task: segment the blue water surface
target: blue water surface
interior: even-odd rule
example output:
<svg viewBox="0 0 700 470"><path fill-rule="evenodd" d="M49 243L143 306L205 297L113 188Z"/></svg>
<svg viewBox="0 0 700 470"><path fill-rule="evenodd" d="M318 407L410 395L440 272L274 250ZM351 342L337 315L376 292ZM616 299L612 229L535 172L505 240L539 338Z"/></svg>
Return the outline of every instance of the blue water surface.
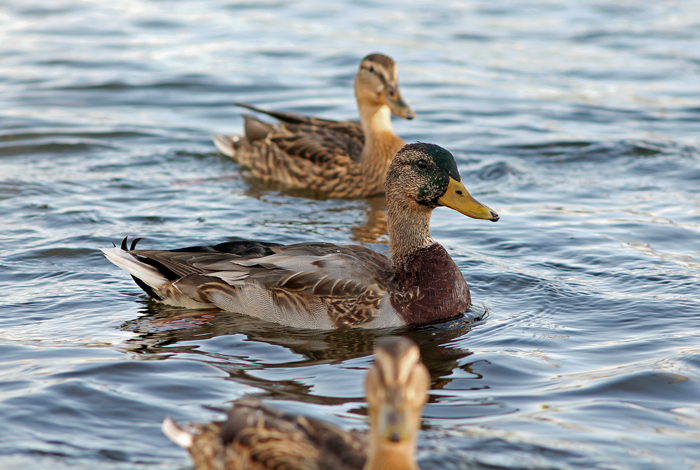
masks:
<svg viewBox="0 0 700 470"><path fill-rule="evenodd" d="M190 469L189 456L162 435L159 426L165 416L199 423L220 417L206 406L223 407L246 393L260 394L279 407L321 417L347 429L366 429L363 378L377 337L392 333L415 338L432 375L432 388L418 445L422 469L699 469L700 457L700 11L693 2L543 0L539 1L282 1L32 0L0 4L0 414L0 469ZM362 244L387 253L383 199L325 200L260 184L212 147L211 134L240 132L243 120L233 101L338 119L358 117L351 84L361 58L372 52L385 52L398 62L403 95L418 114L413 121L394 119L395 131L406 140L438 143L455 153L467 189L502 216L497 224L469 219L445 208L434 211L432 230L463 271L483 320L409 330L321 332L291 330L236 314L165 307L149 301L127 274L107 261L99 250L128 236L145 238L140 247L172 248L244 237L285 243L309 241Z"/></svg>

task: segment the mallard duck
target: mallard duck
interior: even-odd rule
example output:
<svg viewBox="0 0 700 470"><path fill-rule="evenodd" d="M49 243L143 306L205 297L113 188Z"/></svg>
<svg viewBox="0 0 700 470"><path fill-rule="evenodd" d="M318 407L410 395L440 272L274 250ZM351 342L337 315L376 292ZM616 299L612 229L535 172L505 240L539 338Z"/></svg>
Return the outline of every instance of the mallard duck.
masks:
<svg viewBox="0 0 700 470"><path fill-rule="evenodd" d="M498 221L499 215L470 196L461 180L455 160L450 152L434 144L416 143L407 145L394 157L386 178L387 222L391 259L362 246L311 242L287 245L254 241L233 241L214 246L200 246L167 251L129 249L125 238L121 246L102 250L108 259L131 274L142 289L153 298L170 305L194 308L216 307L295 327L323 329L360 327L378 328L430 323L456 318L470 307L469 288L460 271L445 249L431 237L429 225L432 211L439 206L446 206L473 218Z"/></svg>
<svg viewBox="0 0 700 470"><path fill-rule="evenodd" d="M164 433L177 444L190 451L196 470L264 470L268 469L309 470L333 469L338 470L418 470L414 455L421 419L421 411L427 400L431 377L421 361L419 349L414 342L406 338L386 337L379 341L375 349L375 364L367 374L366 385L370 429L367 436L347 432L317 419L285 413L264 404L258 399L246 398L237 401L229 412L227 422L179 427L170 417L164 420L162 428Z"/></svg>
<svg viewBox="0 0 700 470"><path fill-rule="evenodd" d="M392 158L405 142L393 133L390 113L411 120L415 115L402 97L399 89L396 63L389 57L375 52L362 60L354 82L355 93L361 121L336 121L310 117L292 113L267 111L242 103L236 104L251 110L269 115L279 120L279 124L270 124L245 115L244 136L214 136L214 142L219 150L250 169L254 176L268 182L276 182L288 188L309 189L330 197L345 198L370 196L383 193L384 178Z"/></svg>

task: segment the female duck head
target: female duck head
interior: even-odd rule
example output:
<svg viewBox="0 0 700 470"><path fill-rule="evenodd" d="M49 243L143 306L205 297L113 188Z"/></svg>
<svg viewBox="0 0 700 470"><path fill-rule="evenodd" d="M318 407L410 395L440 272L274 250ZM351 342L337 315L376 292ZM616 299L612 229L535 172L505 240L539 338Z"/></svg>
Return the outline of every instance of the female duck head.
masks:
<svg viewBox="0 0 700 470"><path fill-rule="evenodd" d="M462 183L453 154L438 145L426 143L413 143L403 147L394 158L388 170L385 186L387 199L404 207L423 208L429 212L439 206L446 206L472 218L490 220L495 222L499 220L498 214L472 197Z"/></svg>
<svg viewBox="0 0 700 470"><path fill-rule="evenodd" d="M366 379L366 396L369 407L370 433L368 457L364 470L387 469L418 469L414 456L415 448L421 421L421 412L427 401L431 382L429 371L421 361L419 348L411 339L396 337L385 337L378 342L375 351L375 363L368 373Z"/></svg>
<svg viewBox="0 0 700 470"><path fill-rule="evenodd" d="M377 106L387 105L393 114L410 120L415 117L415 113L404 100L399 89L397 67L393 59L382 54L375 53L367 56L361 62L354 84L356 97L359 103L365 103Z"/></svg>

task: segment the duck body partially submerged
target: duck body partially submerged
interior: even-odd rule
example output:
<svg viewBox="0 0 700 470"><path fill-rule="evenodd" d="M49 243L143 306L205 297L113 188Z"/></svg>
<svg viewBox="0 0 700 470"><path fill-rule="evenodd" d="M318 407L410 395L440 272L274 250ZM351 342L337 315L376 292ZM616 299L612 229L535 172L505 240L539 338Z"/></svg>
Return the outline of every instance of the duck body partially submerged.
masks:
<svg viewBox="0 0 700 470"><path fill-rule="evenodd" d="M470 304L470 296L466 282L447 252L438 243L417 251L407 264L395 273L389 258L360 245L339 245L327 243L305 243L290 245L268 245L261 249L255 241L253 255L249 249L251 241L236 241L214 246L200 246L168 251L156 250L128 250L126 239L121 247L106 250L109 259L135 276L139 285L153 298L170 305L192 308L208 308L215 306L224 310L248 314L264 320L301 328L323 329L363 327L368 328L382 328L428 323L453 317L467 310Z"/></svg>
<svg viewBox="0 0 700 470"><path fill-rule="evenodd" d="M254 397L246 397L236 401L228 412L227 421L196 425L186 425L181 428L171 421L166 420L163 426L164 432L178 444L190 451L197 470L267 469L309 470L316 469L361 470L366 462L366 438L358 433L349 433L323 421L291 413L285 413Z"/></svg>
<svg viewBox="0 0 700 470"><path fill-rule="evenodd" d="M346 198L372 196L384 192L384 177L392 158L405 142L392 131L391 113L411 120L416 115L405 102L399 92L397 66L392 59L382 54L370 54L361 61L354 86L361 121L337 121L278 111L268 111L246 104L236 103L240 106L276 118L279 122L272 125L251 116L245 115L244 135L240 136L216 135L213 140L219 150L248 168L255 177L264 181L276 183L288 188L311 190L329 197Z"/></svg>
<svg viewBox="0 0 700 470"><path fill-rule="evenodd" d="M213 246L200 246L167 251L129 249L125 239L121 246L103 250L108 259L131 274L139 286L154 299L172 305L193 308L216 307L295 327L321 329L344 328L380 328L429 323L455 318L465 312L471 304L469 289L461 272L444 248L432 239L429 228L431 211L442 204L471 217L497 221L497 214L471 197L462 183L453 157L448 151L432 144L409 144L397 154L388 172L386 184L390 258L362 246L321 243L304 243L288 245L251 241L235 241Z"/></svg>

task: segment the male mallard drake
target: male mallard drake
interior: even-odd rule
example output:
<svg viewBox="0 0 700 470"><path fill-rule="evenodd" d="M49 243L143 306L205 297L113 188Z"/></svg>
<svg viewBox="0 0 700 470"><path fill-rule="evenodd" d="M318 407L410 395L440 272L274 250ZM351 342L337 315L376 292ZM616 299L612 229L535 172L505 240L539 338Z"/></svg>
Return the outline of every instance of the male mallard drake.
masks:
<svg viewBox="0 0 700 470"><path fill-rule="evenodd" d="M268 469L311 470L331 469L340 470L418 470L414 455L421 419L421 411L427 400L430 381L428 370L421 362L419 349L414 342L406 338L387 337L379 341L375 351L375 363L368 373L366 380L366 395L369 406L370 431L367 436L347 432L317 419L285 413L263 404L258 399L246 398L236 401L225 422L202 425L188 425L184 430L167 417L163 423L163 432L177 444L190 451L196 470L264 470Z"/></svg>
<svg viewBox="0 0 700 470"><path fill-rule="evenodd" d="M130 273L148 295L167 304L192 308L216 307L295 327L320 329L362 327L376 328L429 323L453 318L466 311L470 304L469 288L460 271L445 249L431 238L429 226L432 210L439 206L446 206L474 218L498 221L498 214L471 197L461 181L454 158L450 152L434 144L407 144L394 158L386 177L387 221L391 259L362 246L324 243L304 243L289 245L250 241L234 241L210 247L194 247L168 251L128 249L125 238L121 246L103 250L108 259Z"/></svg>
<svg viewBox="0 0 700 470"><path fill-rule="evenodd" d="M392 158L405 142L392 132L391 113L411 120L416 115L405 102L399 90L396 62L387 56L375 53L367 56L362 61L354 82L355 93L362 123L354 121L335 121L282 112L266 111L244 104L238 105L275 117L281 123L269 124L245 115L245 135L240 137L214 136L214 142L219 150L250 169L254 176L266 181L279 183L289 188L305 188L339 198L364 197L382 193L384 189L384 178Z"/></svg>

